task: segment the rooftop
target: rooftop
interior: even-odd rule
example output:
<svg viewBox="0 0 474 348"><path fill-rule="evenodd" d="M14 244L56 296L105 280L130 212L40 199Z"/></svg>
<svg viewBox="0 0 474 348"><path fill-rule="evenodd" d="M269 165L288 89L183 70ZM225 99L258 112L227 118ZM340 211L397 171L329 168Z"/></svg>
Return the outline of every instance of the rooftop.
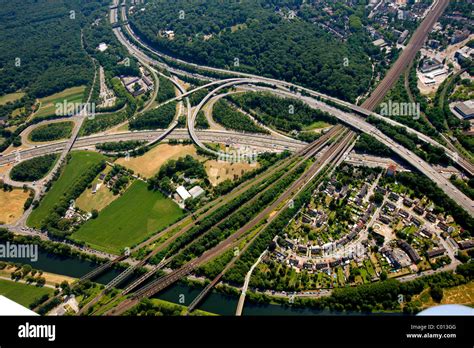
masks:
<svg viewBox="0 0 474 348"><path fill-rule="evenodd" d="M176 191L180 197L184 200L185 200L192 197L192 195L188 192L184 186L179 186L176 190Z"/></svg>

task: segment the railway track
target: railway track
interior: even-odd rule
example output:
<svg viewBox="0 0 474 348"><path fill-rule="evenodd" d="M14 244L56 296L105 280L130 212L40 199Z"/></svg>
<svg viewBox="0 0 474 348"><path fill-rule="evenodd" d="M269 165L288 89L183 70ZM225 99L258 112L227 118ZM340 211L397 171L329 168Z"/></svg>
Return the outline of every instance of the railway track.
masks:
<svg viewBox="0 0 474 348"><path fill-rule="evenodd" d="M188 307L187 314L193 311L198 305L206 296L217 284L224 275L235 263L240 257L253 243L258 237L270 224L274 220L279 216L283 209L281 209L274 215L269 219L265 225L256 235L252 237L250 241L246 243L244 247L240 250L239 254L235 256L231 260L225 267L201 292L191 303ZM354 140L354 134L349 133L345 140L343 144L344 149L339 156L334 159L334 163L337 165L344 153L350 146L350 140ZM304 189L311 180L310 179L300 190ZM294 194L295 197L298 194Z"/></svg>
<svg viewBox="0 0 474 348"><path fill-rule="evenodd" d="M188 274L197 267L220 255L231 248L243 236L258 225L267 217L266 224L272 222L278 215L278 213L271 216L268 216L292 197L296 195L308 184L321 169L336 159L340 153L344 150L349 142L354 139L355 135L352 131L348 131L343 136L343 140L332 144L328 150L299 178L276 200L245 225L226 239L197 258L189 262L180 268L152 282L139 290L130 298L121 303L115 308L108 311L107 314L112 315L117 315L121 314L138 303L141 299L149 297L166 288Z"/></svg>
<svg viewBox="0 0 474 348"><path fill-rule="evenodd" d="M449 4L449 0L438 0L434 7L428 14L413 35L407 46L392 67L388 72L385 77L379 84L368 99L362 104L362 108L369 110L374 110L397 81L400 76L410 63L411 63L422 46L433 26Z"/></svg>
<svg viewBox="0 0 474 348"><path fill-rule="evenodd" d="M167 264L180 252L185 250L186 246L171 256L163 260L162 262L133 283L128 286L122 293L122 295L126 295L136 288L146 280ZM326 144L327 140L324 142L320 143L316 146L301 159L298 163L293 166L292 170L288 170L284 175L277 179L280 180L286 177L295 169L302 163L312 156L317 152ZM250 200L246 202L243 206L248 206L252 204L257 201L266 190L273 186L277 182L273 182L266 188L261 192ZM180 236L177 236L173 238L160 245L158 248L153 251L153 256L167 247ZM212 226L217 226L224 222L228 217L226 216L215 224ZM209 227L206 232L195 239L197 240L203 238L210 229ZM179 234L181 236L186 232L190 230L188 229ZM336 131L334 134L338 134Z"/></svg>
<svg viewBox="0 0 474 348"><path fill-rule="evenodd" d="M297 164L293 166L293 169L288 171L277 180L280 180L287 176L297 167L320 150L329 140L338 135L345 129L339 125L334 127L327 133L317 140L305 148L268 170L262 175L253 180L242 184L223 199L216 204L210 207L211 203L201 209L196 213L203 212L198 218L181 228L180 231L174 234L158 247L156 248L138 263L129 267L117 277L107 284L104 290L95 298L82 308L79 314L83 314L91 307L98 303L108 290L118 285L131 275L136 270L143 266L151 259L199 223L223 206L246 191L251 187L260 184L285 167L293 163L293 160L301 156ZM131 284L121 294L125 295L132 291L152 276L160 269L170 262L177 253L161 262ZM145 247L162 237L183 225L184 221L180 221L164 230L150 239L142 245L137 246L133 251L137 251L141 247ZM93 277L107 269L106 265L96 271L90 272ZM256 200L260 194L251 199L246 205ZM107 264L111 267L115 263L111 261ZM214 224L217 225L228 217Z"/></svg>

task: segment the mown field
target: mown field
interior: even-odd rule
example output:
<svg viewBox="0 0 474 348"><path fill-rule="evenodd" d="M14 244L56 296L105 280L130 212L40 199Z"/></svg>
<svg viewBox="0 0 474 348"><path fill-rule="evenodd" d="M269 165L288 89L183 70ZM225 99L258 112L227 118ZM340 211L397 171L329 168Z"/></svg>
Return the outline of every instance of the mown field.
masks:
<svg viewBox="0 0 474 348"><path fill-rule="evenodd" d="M24 209L24 205L29 195L29 192L26 192L22 189L14 189L12 192L6 192L0 189L0 223L6 224L10 224L15 222L22 216Z"/></svg>
<svg viewBox="0 0 474 348"><path fill-rule="evenodd" d="M37 286L0 279L0 294L26 307L33 303L35 299L39 298L46 294L50 294L54 292L54 290L50 288L42 287L37 287Z"/></svg>
<svg viewBox="0 0 474 348"><path fill-rule="evenodd" d="M72 157L67 165L63 170L58 180L54 183L52 187L41 202L39 206L32 212L27 221L28 226L37 228L41 227L41 222L52 210L54 206L65 192L73 183L76 180L90 167L98 163L106 157L96 152L76 151L71 153Z"/></svg>
<svg viewBox="0 0 474 348"><path fill-rule="evenodd" d="M175 203L158 192L149 191L145 182L139 181L135 181L130 187L122 196L100 212L98 218L87 222L75 233L71 236L74 240L84 242L97 249L112 253L118 254L126 247L131 247L142 241L148 236L166 227L183 216L183 212Z"/></svg>
<svg viewBox="0 0 474 348"><path fill-rule="evenodd" d="M99 179L100 173L93 182L93 184L100 184L99 188L95 194L92 193L92 188L86 189L79 197L76 201L76 206L81 209L88 212L92 212L93 209L100 211L106 207L113 201L119 197L114 195L110 189ZM110 166L107 166L105 170L101 172L106 174L110 172L111 168Z"/></svg>
<svg viewBox="0 0 474 348"><path fill-rule="evenodd" d="M196 158L199 158L194 145L178 145L160 144L155 147L141 156L135 157L128 159L120 158L115 162L130 169L144 177L149 178L156 174L164 163L165 164L169 160L176 160L181 157L185 157L186 155L190 155Z"/></svg>
<svg viewBox="0 0 474 348"><path fill-rule="evenodd" d="M66 89L63 91L44 98L39 99L40 103L40 107L33 117L42 117L54 115L56 110L56 103L62 103L65 101L68 103L80 103L83 101L85 86L79 86Z"/></svg>

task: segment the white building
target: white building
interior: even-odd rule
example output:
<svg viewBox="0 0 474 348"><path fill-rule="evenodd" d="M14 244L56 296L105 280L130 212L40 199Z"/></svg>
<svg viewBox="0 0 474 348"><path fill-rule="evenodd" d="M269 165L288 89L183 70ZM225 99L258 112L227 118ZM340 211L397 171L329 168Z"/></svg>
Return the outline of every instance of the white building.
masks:
<svg viewBox="0 0 474 348"><path fill-rule="evenodd" d="M193 198L196 198L200 196L205 193L204 189L203 189L199 186L195 186L189 190L189 192Z"/></svg>
<svg viewBox="0 0 474 348"><path fill-rule="evenodd" d="M188 192L184 186L179 186L176 190L176 191L183 201L185 201L187 199L192 197L192 195Z"/></svg>
<svg viewBox="0 0 474 348"><path fill-rule="evenodd" d="M106 43L100 43L97 49L98 50L101 52L105 52L103 51L107 50L108 47Z"/></svg>

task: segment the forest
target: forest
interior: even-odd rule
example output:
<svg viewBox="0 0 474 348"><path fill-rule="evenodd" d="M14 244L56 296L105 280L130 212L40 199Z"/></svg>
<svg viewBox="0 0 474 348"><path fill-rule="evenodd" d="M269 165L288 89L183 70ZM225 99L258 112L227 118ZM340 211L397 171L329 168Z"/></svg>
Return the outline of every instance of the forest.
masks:
<svg viewBox="0 0 474 348"><path fill-rule="evenodd" d="M0 44L0 95L21 90L26 91L34 98L47 96L73 86L90 84L94 74L92 61L81 46L81 28L93 14L108 5L108 0L85 1L75 0L60 0L54 1L40 0L8 1L2 0L0 8L0 30L2 37Z"/></svg>
<svg viewBox="0 0 474 348"><path fill-rule="evenodd" d="M104 69L107 80L111 80L115 76L125 75L126 76L140 76L140 72L138 68L137 62L119 42L112 31L112 27L106 17L103 17L93 25L87 26L83 29L84 37L84 45L86 50L89 55L93 56ZM102 52L96 49L100 43L104 43L107 45L107 49Z"/></svg>
<svg viewBox="0 0 474 348"><path fill-rule="evenodd" d="M219 100L214 104L212 114L213 119L218 123L225 127L225 128L240 131L254 133L267 133L269 132L262 128L257 125L246 115L229 105L229 103L223 100Z"/></svg>
<svg viewBox="0 0 474 348"><path fill-rule="evenodd" d="M174 56L200 64L243 71L299 83L340 98L354 102L357 97L366 92L371 83L371 67L368 57L378 52L365 32L359 28L353 27L347 41L341 41L324 31L309 18L304 18L305 8L299 13L301 2L261 0L223 1L216 0L196 1L179 0L173 2L156 0L145 5L146 11L137 11L129 19L135 32L157 49ZM292 20L277 10L286 8L291 8L297 12L296 18ZM174 39L170 40L163 34L163 30L174 30Z"/></svg>
<svg viewBox="0 0 474 348"><path fill-rule="evenodd" d="M68 138L71 134L73 129L74 123L69 121L64 122L60 122L52 123L42 126L36 128L32 130L29 136L29 140L36 142L46 142L51 141Z"/></svg>
<svg viewBox="0 0 474 348"><path fill-rule="evenodd" d="M176 111L177 102L174 101L157 108L148 111L142 114L140 114L130 121L129 126L131 130L143 130L164 129L168 127L171 123L175 117Z"/></svg>
<svg viewBox="0 0 474 348"><path fill-rule="evenodd" d="M300 101L292 99L276 97L268 93L253 92L251 93L237 94L227 97L235 104L247 112L251 113L257 120L268 126L285 132L296 131L300 131L318 121L322 121L332 124L336 124L337 120L334 116L319 110L313 109Z"/></svg>

